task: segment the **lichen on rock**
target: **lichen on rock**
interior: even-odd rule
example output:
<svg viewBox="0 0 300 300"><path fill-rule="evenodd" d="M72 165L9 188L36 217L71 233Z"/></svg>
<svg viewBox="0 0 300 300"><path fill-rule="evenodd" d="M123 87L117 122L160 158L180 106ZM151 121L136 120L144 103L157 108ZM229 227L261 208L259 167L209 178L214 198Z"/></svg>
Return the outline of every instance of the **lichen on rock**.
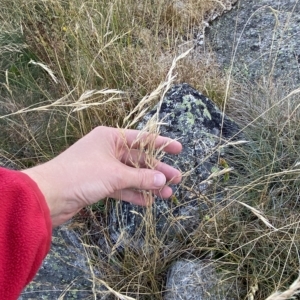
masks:
<svg viewBox="0 0 300 300"><path fill-rule="evenodd" d="M168 91L160 107L159 118L162 122L160 129L161 135L179 140L183 146L183 150L181 154L176 156L170 155L164 155L163 161L179 169L183 174L183 181L181 185L172 187L176 201L164 200L157 197L152 209L153 216L156 226L156 231L158 235L165 234L167 230L172 235L171 225L169 221L170 217L183 217L180 223L185 232L189 232L198 225L201 220L200 218L199 209L206 209L205 203L199 203L199 195L207 193L210 188L209 183L207 179L218 164L219 157L225 155L225 147L219 147L231 139L238 139L239 128L233 121L221 112L213 102L187 84L180 84L173 87ZM145 209L125 202L116 202L116 206L114 206L110 215L110 231L112 240L117 241L121 233L132 236L138 231L141 232L143 224L143 217L145 214ZM148 121L157 111L157 106L144 117L143 121L139 124L138 128L142 129ZM213 200L218 201L217 197Z"/></svg>

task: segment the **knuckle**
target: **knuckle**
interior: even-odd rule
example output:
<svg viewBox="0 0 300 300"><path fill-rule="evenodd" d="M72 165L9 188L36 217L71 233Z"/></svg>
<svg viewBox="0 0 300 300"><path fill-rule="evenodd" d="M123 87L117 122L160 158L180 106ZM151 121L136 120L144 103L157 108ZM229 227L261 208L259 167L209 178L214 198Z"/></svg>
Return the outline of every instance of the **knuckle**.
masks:
<svg viewBox="0 0 300 300"><path fill-rule="evenodd" d="M145 171L146 170L141 169L138 169L138 175L139 181L138 186L139 184L138 188L141 189L146 189L148 185L148 177Z"/></svg>

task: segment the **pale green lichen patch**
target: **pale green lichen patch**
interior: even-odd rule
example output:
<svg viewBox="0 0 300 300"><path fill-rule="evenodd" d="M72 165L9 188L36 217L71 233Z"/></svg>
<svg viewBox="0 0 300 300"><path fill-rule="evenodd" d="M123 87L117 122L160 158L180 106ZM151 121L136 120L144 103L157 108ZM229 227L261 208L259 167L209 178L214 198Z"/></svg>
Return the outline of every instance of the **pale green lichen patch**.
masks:
<svg viewBox="0 0 300 300"><path fill-rule="evenodd" d="M203 117L207 118L211 120L212 118L210 113L207 107L207 106L202 100L191 95L187 95L183 97L183 100L182 105L183 105L189 108L191 112L191 103L194 102L197 108L197 110L202 110Z"/></svg>

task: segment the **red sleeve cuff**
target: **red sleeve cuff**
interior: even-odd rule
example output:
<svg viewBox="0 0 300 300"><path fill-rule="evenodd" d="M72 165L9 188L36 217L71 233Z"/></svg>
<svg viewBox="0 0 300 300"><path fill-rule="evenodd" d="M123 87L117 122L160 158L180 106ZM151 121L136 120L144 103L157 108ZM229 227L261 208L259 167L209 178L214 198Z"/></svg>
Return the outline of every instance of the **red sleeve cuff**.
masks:
<svg viewBox="0 0 300 300"><path fill-rule="evenodd" d="M0 299L17 299L24 286L32 280L42 263L50 248L52 228L49 209L43 195L35 182L28 176L22 172L9 170L0 167L0 269Z"/></svg>

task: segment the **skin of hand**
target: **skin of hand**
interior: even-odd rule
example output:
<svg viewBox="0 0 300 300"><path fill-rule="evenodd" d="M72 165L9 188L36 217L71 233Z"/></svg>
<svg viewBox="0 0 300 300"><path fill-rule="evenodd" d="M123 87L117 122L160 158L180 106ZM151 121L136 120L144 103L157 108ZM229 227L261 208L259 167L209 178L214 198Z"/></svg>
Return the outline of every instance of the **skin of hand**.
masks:
<svg viewBox="0 0 300 300"><path fill-rule="evenodd" d="M153 158L147 150L150 146L164 151L171 154L177 154L181 152L183 146L178 142L165 137L157 136L135 130L129 130L105 127L97 127L55 158L43 164L22 171L35 181L44 195L50 211L53 227L60 225L68 220L84 207L97 202L101 199L108 197L125 200L134 204L146 206L152 204L145 200L145 191L150 192L163 198L169 198L172 194L172 190L165 182L176 184L181 181L181 173L172 167Z"/></svg>

